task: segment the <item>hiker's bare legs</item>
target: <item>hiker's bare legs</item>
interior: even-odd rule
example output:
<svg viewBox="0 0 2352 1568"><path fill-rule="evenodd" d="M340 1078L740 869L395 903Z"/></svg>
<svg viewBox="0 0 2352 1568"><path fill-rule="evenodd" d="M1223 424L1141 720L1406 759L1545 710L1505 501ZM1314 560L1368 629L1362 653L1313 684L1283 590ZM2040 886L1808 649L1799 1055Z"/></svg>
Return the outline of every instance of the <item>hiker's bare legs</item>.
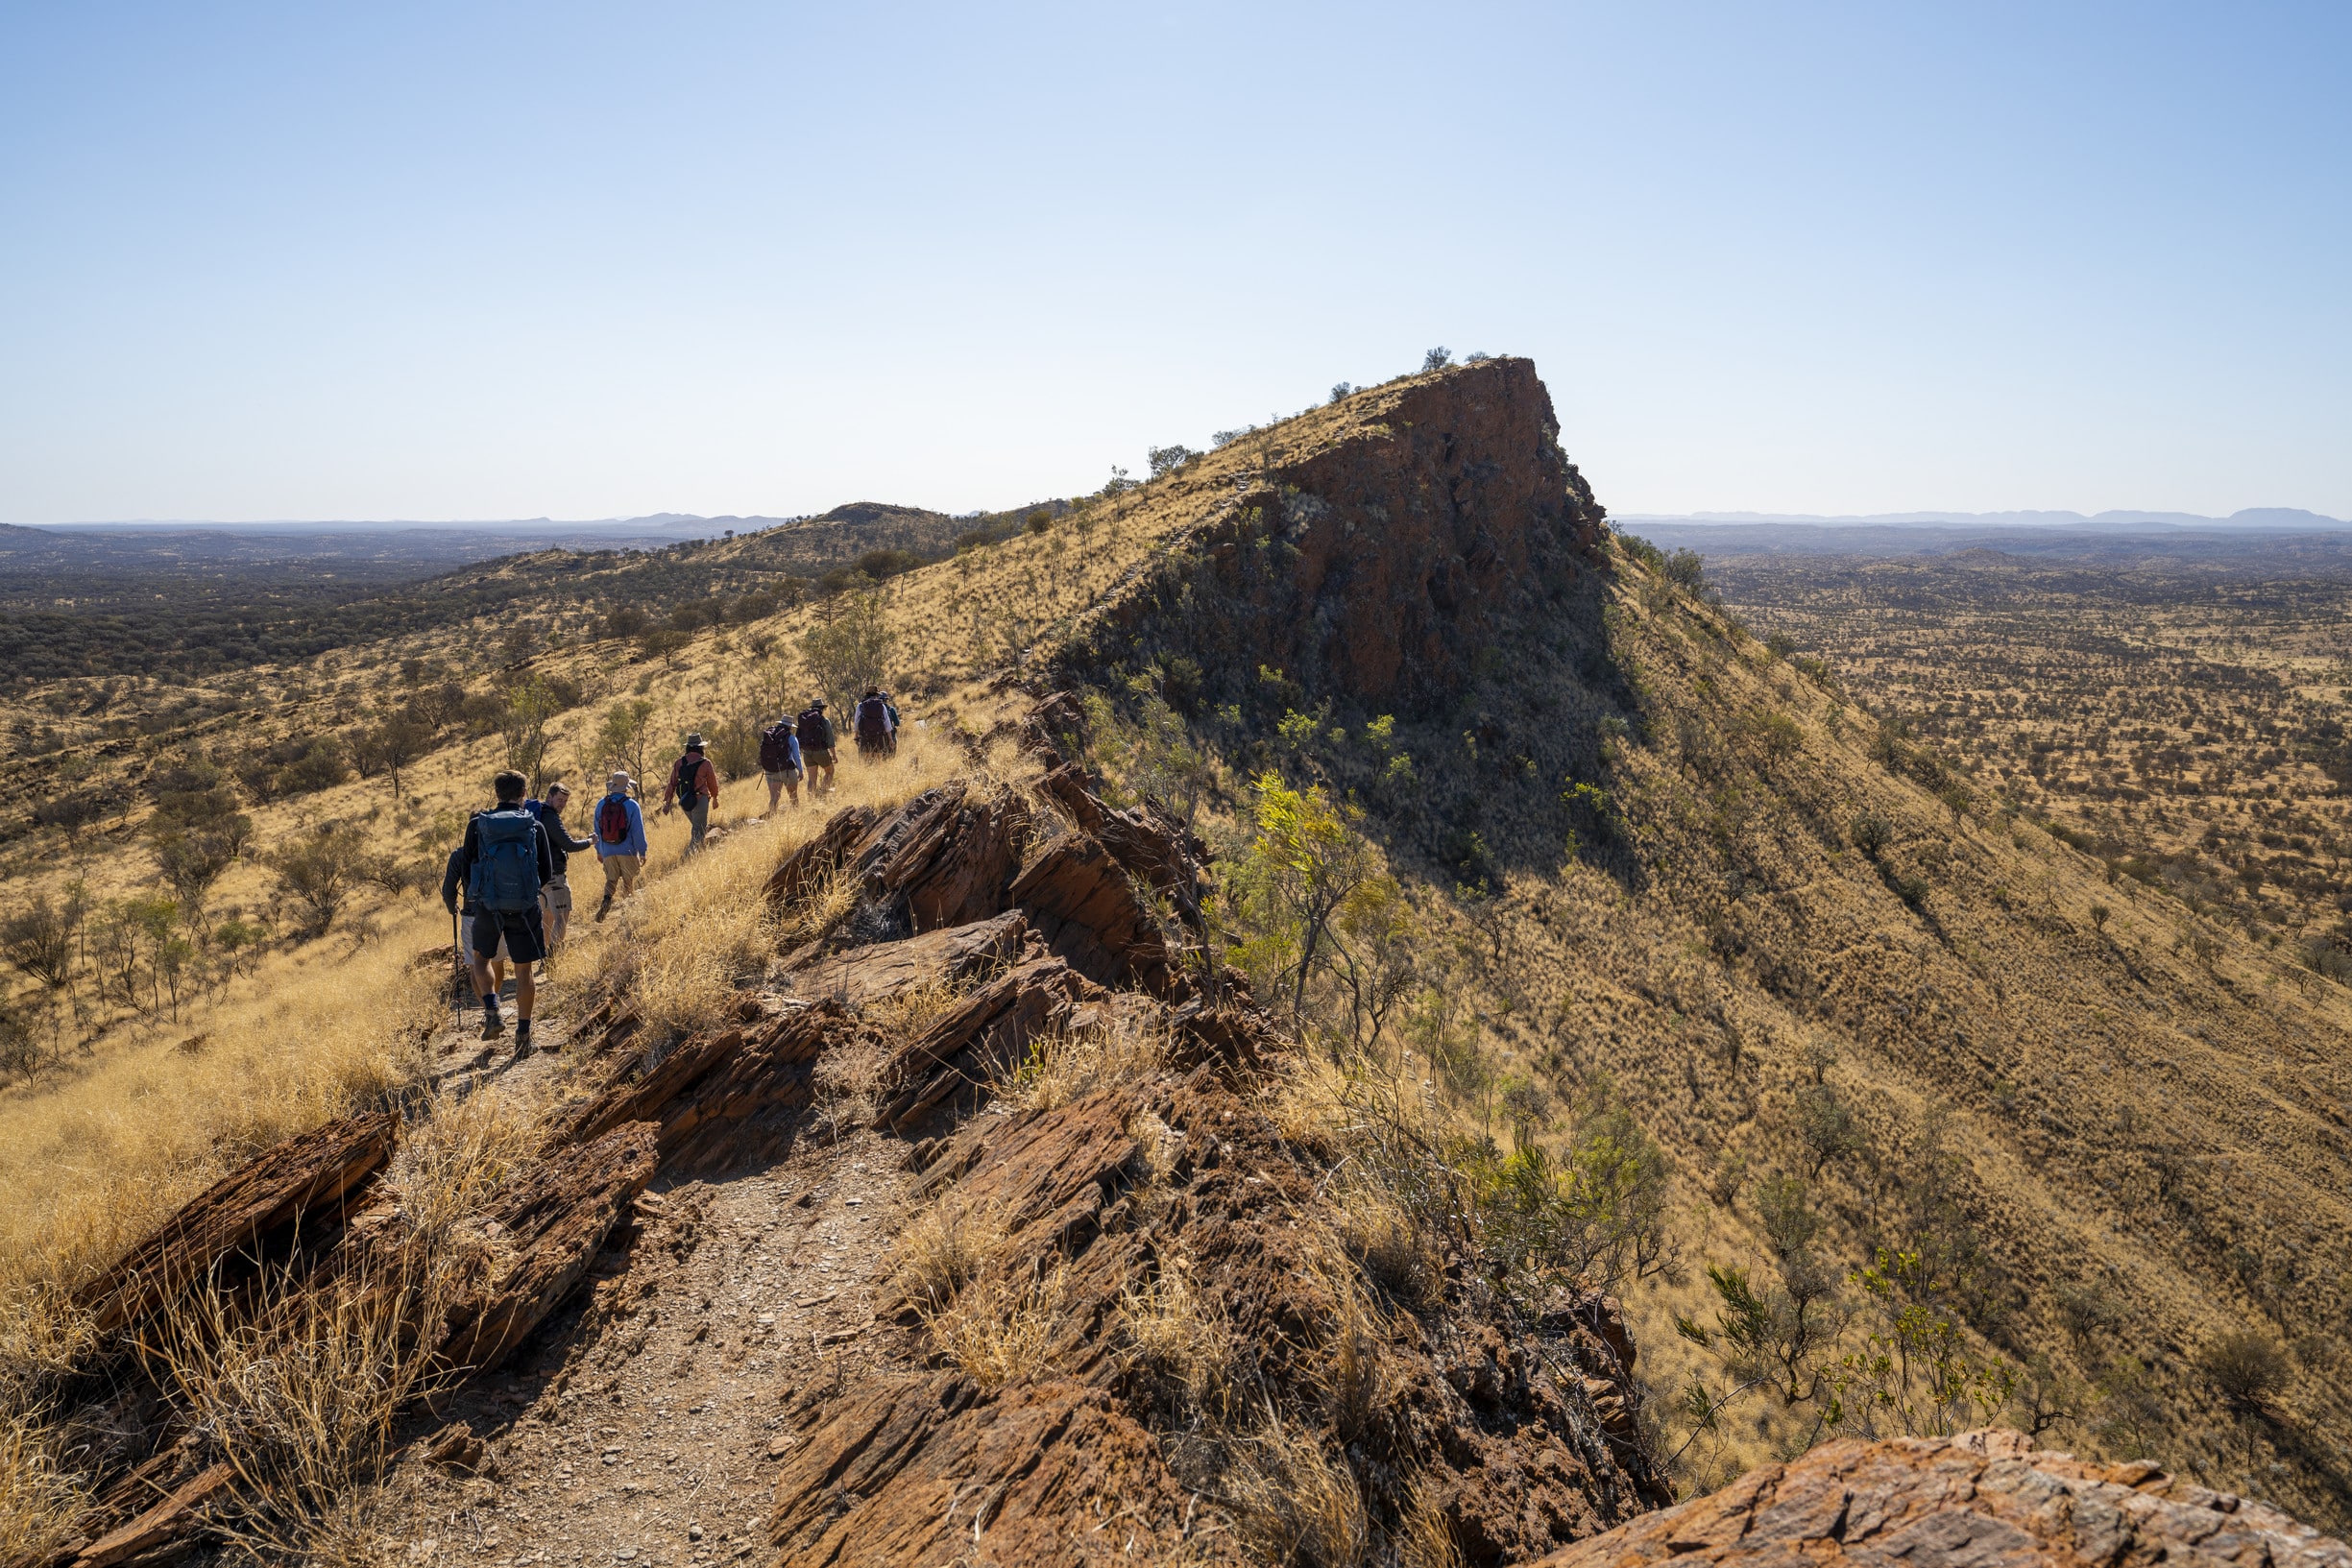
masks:
<svg viewBox="0 0 2352 1568"><path fill-rule="evenodd" d="M535 964L520 963L516 967L517 986L517 1018L520 1025L529 1025L533 1016L536 987Z"/></svg>
<svg viewBox="0 0 2352 1568"><path fill-rule="evenodd" d="M784 775L772 773L766 776L770 796L768 814L772 816L776 813L785 785Z"/></svg>

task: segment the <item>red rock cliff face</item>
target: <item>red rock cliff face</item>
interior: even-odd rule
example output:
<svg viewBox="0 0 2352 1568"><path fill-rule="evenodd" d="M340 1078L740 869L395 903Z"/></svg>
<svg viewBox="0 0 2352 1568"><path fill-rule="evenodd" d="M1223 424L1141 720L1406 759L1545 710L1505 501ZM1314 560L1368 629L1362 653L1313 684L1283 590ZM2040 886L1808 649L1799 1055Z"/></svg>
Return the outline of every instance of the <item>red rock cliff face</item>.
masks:
<svg viewBox="0 0 2352 1568"><path fill-rule="evenodd" d="M1458 689L1505 623L1558 599L1596 562L1605 513L1561 447L1551 399L1530 360L1499 358L1359 394L1363 406L1344 435L1301 453L1270 445L1265 465L1210 521L1171 541L1159 559L1096 615L1061 660L1071 674L1183 656L1199 662L1214 693L1227 695L1267 664L1312 690L1376 707L1431 707Z"/></svg>

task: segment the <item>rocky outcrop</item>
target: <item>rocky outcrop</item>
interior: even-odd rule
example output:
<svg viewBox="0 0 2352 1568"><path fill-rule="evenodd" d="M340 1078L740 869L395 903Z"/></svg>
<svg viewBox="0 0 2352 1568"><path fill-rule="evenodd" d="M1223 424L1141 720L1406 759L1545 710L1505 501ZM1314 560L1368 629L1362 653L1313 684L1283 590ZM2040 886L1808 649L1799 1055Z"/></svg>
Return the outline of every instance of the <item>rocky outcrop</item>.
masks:
<svg viewBox="0 0 2352 1568"><path fill-rule="evenodd" d="M1605 513L1560 447L1553 405L1531 361L1504 357L1359 393L1338 433L1294 457L1271 449L1262 472L1210 520L1174 539L1059 651L1057 674L1078 682L1150 660L1184 656L1201 667L1215 701L1243 698L1264 665L1340 698L1404 711L1439 707L1467 681L1479 652L1596 564Z"/></svg>
<svg viewBox="0 0 2352 1568"><path fill-rule="evenodd" d="M2264 1505L2187 1484L2144 1461L2101 1465L2036 1448L2019 1433L1988 1430L1948 1438L1831 1442L1788 1463L1764 1465L1714 1494L1637 1520L1543 1559L1543 1568L1635 1568L1664 1561L1715 1564L1948 1564L1969 1568L2148 1568L2155 1564L2251 1568L2352 1568L2352 1550Z"/></svg>
<svg viewBox="0 0 2352 1568"><path fill-rule="evenodd" d="M1090 1027L1103 1008L1108 995L1056 955L1028 961L974 991L889 1058L879 1074L878 1087L885 1097L874 1124L902 1134L918 1128L941 1107L960 1099L968 1109L989 1081L1005 1076L1020 1065L1032 1042L1048 1032Z"/></svg>
<svg viewBox="0 0 2352 1568"><path fill-rule="evenodd" d="M1518 1560L1636 1514L1661 1494L1638 1453L1606 1437L1577 1366L1554 1367L1496 1323L1468 1316L1436 1336L1397 1305L1353 1297L1313 1224L1317 1179L1266 1116L1207 1070L1108 1089L1058 1109L979 1118L917 1153L932 1199L1002 1240L965 1291L1042 1315L1033 1365L994 1383L949 1364L919 1378L889 1369L799 1402L769 1532L782 1561L903 1563L943 1561L979 1536L994 1561L1089 1562L1093 1524L1117 1520L1116 1556L1208 1561L1265 1560L1265 1532L1209 1528L1197 1500L1236 1495L1232 1467L1255 1464L1271 1440L1267 1411L1296 1425L1367 1533L1398 1532L1403 1498L1421 1496L1470 1562ZM1170 1411L1168 1386L1137 1348L1123 1314L1168 1270L1199 1290L1198 1320L1228 1346L1231 1402L1213 1416ZM1345 1432L1332 1426L1335 1361L1357 1367Z"/></svg>
<svg viewBox="0 0 2352 1568"><path fill-rule="evenodd" d="M652 1179L658 1165L656 1127L637 1122L614 1129L590 1144L569 1149L539 1165L492 1210L484 1229L504 1259L496 1276L477 1293L450 1310L440 1353L447 1365L474 1372L495 1367L577 1287L622 1214Z"/></svg>
<svg viewBox="0 0 2352 1568"><path fill-rule="evenodd" d="M1057 838L1018 879L1010 893L1050 951L1100 984L1134 984L1157 992L1168 990L1176 977L1175 956L1150 908L1139 896L1130 873L1101 840L1081 832Z"/></svg>
<svg viewBox="0 0 2352 1568"><path fill-rule="evenodd" d="M786 980L794 996L858 1006L888 998L915 984L938 980L956 984L977 976L992 966L1013 964L1031 944L1032 934L1023 913L1013 910L985 920L933 930L900 941L872 944L813 960L788 974Z"/></svg>
<svg viewBox="0 0 2352 1568"><path fill-rule="evenodd" d="M332 1234L352 1200L389 1161L395 1146L399 1120L387 1114L335 1121L273 1147L186 1204L157 1231L78 1292L77 1303L90 1314L97 1336L109 1339L134 1333L150 1315L186 1288L228 1264L241 1261L250 1271L295 1246L305 1227L314 1241Z"/></svg>

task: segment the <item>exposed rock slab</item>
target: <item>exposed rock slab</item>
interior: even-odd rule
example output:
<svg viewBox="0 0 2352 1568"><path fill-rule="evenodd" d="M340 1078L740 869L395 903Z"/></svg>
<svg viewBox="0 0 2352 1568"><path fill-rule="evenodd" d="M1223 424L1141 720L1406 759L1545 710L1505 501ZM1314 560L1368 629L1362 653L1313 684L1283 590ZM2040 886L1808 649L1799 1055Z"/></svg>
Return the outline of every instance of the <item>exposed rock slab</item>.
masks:
<svg viewBox="0 0 2352 1568"><path fill-rule="evenodd" d="M1058 956L1028 961L977 990L940 1017L883 1066L878 1084L887 1097L878 1113L874 1125L903 1132L919 1125L939 1107L964 1092L979 1090L994 1073L1019 1063L1031 1041L1050 1030L1086 1026L1106 999L1105 993Z"/></svg>
<svg viewBox="0 0 2352 1568"><path fill-rule="evenodd" d="M135 1326L181 1291L234 1256L258 1261L290 1244L299 1225L329 1229L340 1221L349 1200L390 1160L398 1134L398 1118L387 1114L335 1121L272 1147L183 1206L161 1227L77 1294L101 1336L115 1336Z"/></svg>
<svg viewBox="0 0 2352 1568"><path fill-rule="evenodd" d="M2141 1460L2107 1466L2035 1448L2024 1435L1996 1429L1947 1438L1830 1442L1786 1464L1763 1465L1714 1494L1638 1519L1543 1559L1543 1568L1635 1568L1666 1560L1711 1564L1910 1564L1917 1568L2146 1568L2152 1564L2288 1568L2352 1568L2352 1549L2262 1504L2196 1487Z"/></svg>
<svg viewBox="0 0 2352 1568"><path fill-rule="evenodd" d="M1181 1421L1124 1349L1120 1301L1169 1266L1187 1266L1207 1314L1225 1323L1246 1363L1232 1371L1252 1413L1268 1400L1313 1432L1323 1398L1341 1307L1307 1227L1318 1180L1261 1112L1206 1072L1113 1086L1057 1109L979 1117L914 1152L925 1195L1006 1239L966 1291L1012 1292L1050 1273L1059 1290L1037 1370L987 1389L960 1371L878 1369L790 1412L802 1430L784 1453L768 1536L779 1561L916 1564L956 1558L1073 1565L1105 1556L1228 1562L1261 1560L1257 1547L1213 1521L1214 1478L1178 1473L1155 1424ZM1374 1515L1418 1487L1469 1562L1519 1561L1634 1515L1663 1494L1634 1450L1621 1455L1605 1437L1579 1367L1559 1368L1472 1309L1455 1314L1460 1332L1435 1343L1409 1313L1375 1310L1381 1393L1351 1436L1323 1449Z"/></svg>
<svg viewBox="0 0 2352 1568"><path fill-rule="evenodd" d="M1006 892L1029 836L1029 809L1012 796L989 796L959 780L930 789L868 829L850 849L845 861L861 876L867 896L901 901L916 932L985 919L1006 909Z"/></svg>
<svg viewBox="0 0 2352 1568"><path fill-rule="evenodd" d="M562 1151L541 1164L491 1212L495 1238L510 1255L490 1288L451 1312L440 1356L452 1365L483 1371L497 1364L578 1286L628 1205L643 1191L658 1168L658 1127L643 1122L618 1127L589 1144Z"/></svg>
<svg viewBox="0 0 2352 1568"><path fill-rule="evenodd" d="M1130 874L1099 838L1082 832L1063 834L1019 877L1011 888L1011 900L1025 911L1049 950L1067 960L1072 968L1102 984L1137 984L1155 991L1167 988L1175 975L1174 960L1158 924L1137 891Z"/></svg>
<svg viewBox="0 0 2352 1568"><path fill-rule="evenodd" d="M872 944L811 962L788 976L790 992L800 998L829 1000L856 1006L885 999L913 985L938 979L956 982L977 974L992 963L1011 963L1021 955L1031 935L1025 917L1017 910L959 926L940 928L898 942Z"/></svg>
<svg viewBox="0 0 2352 1568"><path fill-rule="evenodd" d="M816 834L797 848L778 865L764 885L764 896L770 906L780 906L806 893L843 865L853 845L876 823L877 813L867 806L851 806L837 812Z"/></svg>

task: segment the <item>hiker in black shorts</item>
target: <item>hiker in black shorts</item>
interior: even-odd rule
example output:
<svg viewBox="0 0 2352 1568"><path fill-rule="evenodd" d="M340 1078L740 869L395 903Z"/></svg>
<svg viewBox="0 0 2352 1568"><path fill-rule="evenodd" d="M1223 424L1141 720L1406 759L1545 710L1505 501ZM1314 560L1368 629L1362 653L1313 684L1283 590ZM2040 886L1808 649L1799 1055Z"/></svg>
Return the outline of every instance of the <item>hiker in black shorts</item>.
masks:
<svg viewBox="0 0 2352 1568"><path fill-rule="evenodd" d="M533 966L547 955L539 894L554 876L553 856L546 829L523 803L528 780L512 770L499 772L493 780L497 805L470 818L463 843L448 864L442 891L445 905L455 913L459 884L465 886L471 917L466 940L473 983L485 1012L481 1039L496 1040L504 1033L497 982L489 966L502 940L515 968L517 990L516 1060L532 1054L532 1015L537 992Z"/></svg>

